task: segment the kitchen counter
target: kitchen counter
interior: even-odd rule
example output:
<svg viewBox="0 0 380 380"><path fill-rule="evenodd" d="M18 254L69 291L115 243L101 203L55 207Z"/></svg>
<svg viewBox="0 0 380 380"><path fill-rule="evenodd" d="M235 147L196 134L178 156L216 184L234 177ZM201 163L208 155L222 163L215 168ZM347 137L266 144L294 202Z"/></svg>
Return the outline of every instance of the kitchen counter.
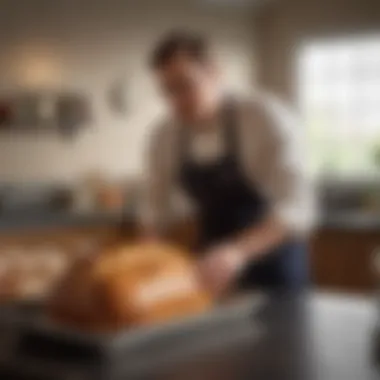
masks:
<svg viewBox="0 0 380 380"><path fill-rule="evenodd" d="M103 225L117 225L124 221L128 221L132 223L136 223L136 217L135 213L136 205L131 205L131 207L123 212L104 212L95 210L86 212L82 211L69 211L55 212L53 211L4 213L0 213L0 232L10 232L25 229L40 229L52 227L57 228L64 227L89 227ZM317 224L317 229L334 229L363 231L380 230L380 213L348 212L340 211L328 212L326 211L321 214ZM173 219L181 221L181 217Z"/></svg>
<svg viewBox="0 0 380 380"><path fill-rule="evenodd" d="M321 216L318 226L319 229L328 229L332 230L336 229L340 230L365 231L376 231L380 230L380 213L375 213L371 214L362 212L334 212L330 213L326 212L325 214Z"/></svg>
<svg viewBox="0 0 380 380"><path fill-rule="evenodd" d="M248 380L252 379L265 380L374 380L379 378L380 373L373 361L373 333L376 312L370 301L361 298L321 295L308 295L304 296L289 296L275 297L261 317L266 333L260 341L246 342L227 347L214 354L210 353L207 360L203 357L198 366L197 358L193 358L186 363L169 366L158 376L152 377L147 376L140 379L189 379Z"/></svg>
<svg viewBox="0 0 380 380"><path fill-rule="evenodd" d="M21 230L39 230L49 228L73 228L105 226L118 226L124 221L131 219L131 214L128 210L124 213L110 213L98 211L88 212L82 212L77 211L73 212L52 212L28 213L6 214L0 215L0 233L10 233L15 232L17 233Z"/></svg>
<svg viewBox="0 0 380 380"><path fill-rule="evenodd" d="M140 368L140 372L126 378L140 380L166 380L170 379L203 380L332 380L374 380L379 378L379 373L373 361L373 341L376 312L374 305L369 299L354 297L346 297L322 294L273 295L264 308L256 315L252 317L252 325L246 325L246 334L242 334L241 328L229 331L230 339L235 333L236 339L225 340L214 337L218 343L206 349L205 342L200 342L197 349L191 351L191 354L171 360L170 352L165 363L154 366L147 365ZM164 344L149 346L148 341L142 355L156 356L167 348ZM175 351L189 342L190 337L183 334L182 342L177 341ZM251 334L248 329L260 329L261 335ZM112 380L99 374L91 379ZM23 380L30 379L23 376Z"/></svg>

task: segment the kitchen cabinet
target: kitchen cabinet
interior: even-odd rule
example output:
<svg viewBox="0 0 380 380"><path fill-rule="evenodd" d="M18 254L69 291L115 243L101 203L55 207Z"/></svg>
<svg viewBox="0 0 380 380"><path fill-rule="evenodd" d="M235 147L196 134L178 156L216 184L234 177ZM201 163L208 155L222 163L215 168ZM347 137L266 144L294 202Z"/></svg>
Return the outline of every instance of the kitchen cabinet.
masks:
<svg viewBox="0 0 380 380"><path fill-rule="evenodd" d="M320 228L313 237L310 242L310 259L311 275L313 283L316 287L325 289L352 292L369 292L374 289L374 276L372 262L374 250L380 247L380 231L368 229L358 229Z"/></svg>
<svg viewBox="0 0 380 380"><path fill-rule="evenodd" d="M95 226L59 226L52 228L43 227L31 229L18 229L11 231L0 231L0 253L10 247L21 247L26 250L32 250L39 246L55 245L68 251L74 252L82 247L89 246L105 246L126 241L128 242L134 240L138 234L138 227L134 221L121 221L117 223L109 223L107 221L103 224L98 224ZM191 221L185 221L175 224L170 228L167 234L169 239L178 244L188 247L192 246L196 235L196 224Z"/></svg>
<svg viewBox="0 0 380 380"><path fill-rule="evenodd" d="M8 247L22 247L27 250L28 248L31 250L41 245L57 245L69 251L74 251L86 245L100 245L110 243L117 239L118 235L118 231L113 227L88 227L86 228L66 228L44 229L32 231L21 231L18 233L0 235L0 250L4 250Z"/></svg>

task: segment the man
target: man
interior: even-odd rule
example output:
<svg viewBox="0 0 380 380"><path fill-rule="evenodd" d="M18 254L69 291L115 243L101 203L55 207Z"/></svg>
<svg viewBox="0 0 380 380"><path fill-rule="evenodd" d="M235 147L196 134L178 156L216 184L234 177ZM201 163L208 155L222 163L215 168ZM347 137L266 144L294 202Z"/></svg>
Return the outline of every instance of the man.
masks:
<svg viewBox="0 0 380 380"><path fill-rule="evenodd" d="M185 32L174 32L165 37L153 52L151 65L172 112L170 117L160 125L151 141L149 155L150 162L148 195L143 216L143 225L147 234L157 234L168 216L173 195L178 191L197 214L200 232L198 251L200 274L207 285L215 294L220 295L237 285L244 288L253 286L280 289L301 288L307 281L305 235L310 229L313 217L312 199L310 185L306 179L304 165L305 159L298 136L301 132L287 111L278 103L263 96L249 99L239 96L232 96L226 92L207 43L202 36Z"/></svg>

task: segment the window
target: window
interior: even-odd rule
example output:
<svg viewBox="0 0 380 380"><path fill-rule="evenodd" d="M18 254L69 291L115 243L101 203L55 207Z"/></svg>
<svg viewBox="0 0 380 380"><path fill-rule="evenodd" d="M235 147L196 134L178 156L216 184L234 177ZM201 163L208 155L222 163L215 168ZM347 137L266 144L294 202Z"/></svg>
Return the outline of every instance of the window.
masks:
<svg viewBox="0 0 380 380"><path fill-rule="evenodd" d="M298 69L299 100L304 121L306 125L311 155L310 170L317 175L324 175L329 174L345 176L380 174L380 36L371 36L352 39L317 41L305 45L301 51Z"/></svg>

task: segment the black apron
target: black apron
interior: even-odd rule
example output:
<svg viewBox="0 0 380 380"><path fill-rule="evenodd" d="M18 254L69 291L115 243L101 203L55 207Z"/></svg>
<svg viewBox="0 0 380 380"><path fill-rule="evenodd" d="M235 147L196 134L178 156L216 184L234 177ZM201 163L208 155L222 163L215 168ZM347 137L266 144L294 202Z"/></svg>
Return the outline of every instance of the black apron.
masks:
<svg viewBox="0 0 380 380"><path fill-rule="evenodd" d="M193 200L199 211L200 235L197 250L202 251L213 245L226 241L245 229L261 222L266 216L269 210L268 203L258 187L254 187L242 172L242 164L238 161L240 157L236 124L237 120L234 102L229 100L225 105L223 119L223 133L226 147L225 154L216 161L206 164L197 164L190 157L188 150L188 139L186 127L181 128L179 178L181 186L187 195ZM299 288L304 286L307 281L306 246L303 241L289 240L262 256L261 260L254 260L246 267L241 276L237 281L237 287L245 289L253 287L272 288Z"/></svg>

